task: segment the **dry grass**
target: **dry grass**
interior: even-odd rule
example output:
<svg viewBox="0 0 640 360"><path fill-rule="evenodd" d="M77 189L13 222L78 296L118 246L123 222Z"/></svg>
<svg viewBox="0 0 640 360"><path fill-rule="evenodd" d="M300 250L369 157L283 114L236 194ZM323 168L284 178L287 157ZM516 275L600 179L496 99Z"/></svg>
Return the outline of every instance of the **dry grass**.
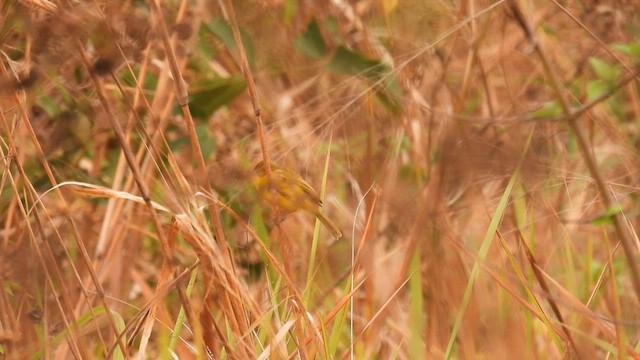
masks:
<svg viewBox="0 0 640 360"><path fill-rule="evenodd" d="M638 268L640 108L640 6L636 1L494 2L354 1L310 2L296 1L140 2L85 2L26 0L2 3L0 15L0 158L0 359L50 358L311 359L317 358L398 359L448 358L475 359L640 358L640 275ZM324 194L324 210L341 228L345 238L335 241L309 214L297 213L281 218L258 201L251 183L253 164L264 158L296 170Z"/></svg>

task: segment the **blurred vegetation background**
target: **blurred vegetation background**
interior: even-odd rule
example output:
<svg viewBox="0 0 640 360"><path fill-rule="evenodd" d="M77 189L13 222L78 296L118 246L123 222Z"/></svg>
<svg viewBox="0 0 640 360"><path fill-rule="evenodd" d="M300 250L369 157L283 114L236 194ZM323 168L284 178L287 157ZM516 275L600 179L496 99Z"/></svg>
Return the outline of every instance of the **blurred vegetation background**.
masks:
<svg viewBox="0 0 640 360"><path fill-rule="evenodd" d="M307 359L321 358L392 359L563 359L640 358L639 186L640 112L640 3L634 0L496 1L344 0L180 1L99 1L15 0L0 4L0 358ZM323 195L323 211L345 234L338 241L309 214L298 212L282 216L259 200L252 183L254 165L265 158L296 171Z"/></svg>

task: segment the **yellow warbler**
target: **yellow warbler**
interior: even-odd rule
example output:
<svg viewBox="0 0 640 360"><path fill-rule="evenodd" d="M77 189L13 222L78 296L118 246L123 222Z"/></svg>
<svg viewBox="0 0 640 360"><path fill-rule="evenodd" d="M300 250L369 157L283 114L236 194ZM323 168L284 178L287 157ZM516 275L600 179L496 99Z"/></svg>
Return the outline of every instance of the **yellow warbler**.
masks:
<svg viewBox="0 0 640 360"><path fill-rule="evenodd" d="M327 228L335 238L340 238L342 234L338 227L321 212L322 202L319 196L313 188L295 172L289 169L281 167L271 163L271 181L269 181L263 160L254 167L255 174L253 181L259 195L262 199L280 212L280 215L285 215L299 210L303 210L316 216Z"/></svg>

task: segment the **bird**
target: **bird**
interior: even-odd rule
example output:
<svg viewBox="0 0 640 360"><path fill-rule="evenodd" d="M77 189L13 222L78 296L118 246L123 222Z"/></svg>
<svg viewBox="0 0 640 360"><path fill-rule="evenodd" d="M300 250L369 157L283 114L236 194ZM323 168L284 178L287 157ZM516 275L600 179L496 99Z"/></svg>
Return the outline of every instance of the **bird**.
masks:
<svg viewBox="0 0 640 360"><path fill-rule="evenodd" d="M293 170L270 163L271 167L271 178L270 180L265 167L264 161L259 161L254 168L254 172L253 183L257 191L259 197L278 211L281 216L289 214L299 210L305 211L314 215L323 223L333 236L337 239L341 238L342 234L339 228L328 218L322 213L322 201L314 188Z"/></svg>

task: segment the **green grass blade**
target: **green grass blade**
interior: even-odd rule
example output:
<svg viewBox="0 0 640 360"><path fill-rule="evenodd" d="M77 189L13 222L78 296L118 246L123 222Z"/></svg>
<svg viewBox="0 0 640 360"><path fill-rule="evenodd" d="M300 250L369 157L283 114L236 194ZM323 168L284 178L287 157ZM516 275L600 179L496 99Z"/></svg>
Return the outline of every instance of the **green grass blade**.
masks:
<svg viewBox="0 0 640 360"><path fill-rule="evenodd" d="M505 212L514 187L519 179L519 170L523 162L526 153L530 144L533 132L531 131L523 152L520 159L517 167L510 179L504 192L494 213L490 224L486 232L481 245L477 259L471 271L467 285L463 297L462 303L456 317L445 353L445 359L451 358L454 344L456 340L466 310L469 304L475 283L479 276L481 264L479 263L484 262L490 249L496 234L497 229L502 220L503 216Z"/></svg>

